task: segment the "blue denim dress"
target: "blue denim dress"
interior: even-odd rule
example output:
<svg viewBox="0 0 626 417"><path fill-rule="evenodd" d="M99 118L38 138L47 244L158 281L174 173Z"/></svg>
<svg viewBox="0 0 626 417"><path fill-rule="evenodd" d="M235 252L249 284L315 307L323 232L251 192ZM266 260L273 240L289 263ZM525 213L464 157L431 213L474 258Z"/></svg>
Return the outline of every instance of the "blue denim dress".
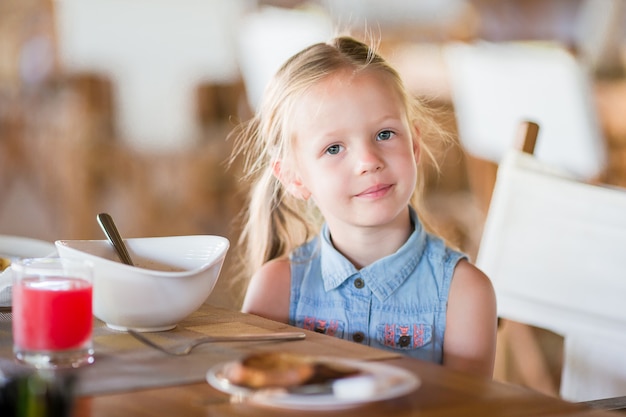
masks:
<svg viewBox="0 0 626 417"><path fill-rule="evenodd" d="M447 302L451 280L457 262L467 256L446 246L443 240L425 231L412 207L411 216L415 229L407 241L397 252L359 270L331 245L328 227L324 225L320 235L295 250L290 256L291 270L290 324L306 329L384 349L406 354L416 358L442 364Z"/></svg>

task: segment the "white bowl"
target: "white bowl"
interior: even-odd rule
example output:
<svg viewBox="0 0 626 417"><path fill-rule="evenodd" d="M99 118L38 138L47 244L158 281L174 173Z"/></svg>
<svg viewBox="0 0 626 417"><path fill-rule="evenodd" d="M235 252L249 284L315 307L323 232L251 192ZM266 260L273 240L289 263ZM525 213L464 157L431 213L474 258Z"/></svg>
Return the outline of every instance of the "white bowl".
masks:
<svg viewBox="0 0 626 417"><path fill-rule="evenodd" d="M172 329L183 319L198 309L206 300L216 285L230 242L224 237L208 235L187 236L136 238L124 239L135 266L123 264L107 240L57 240L55 244L60 257L88 259L94 263L93 302L93 314L113 329L125 331L129 328L139 331L160 331Z"/></svg>

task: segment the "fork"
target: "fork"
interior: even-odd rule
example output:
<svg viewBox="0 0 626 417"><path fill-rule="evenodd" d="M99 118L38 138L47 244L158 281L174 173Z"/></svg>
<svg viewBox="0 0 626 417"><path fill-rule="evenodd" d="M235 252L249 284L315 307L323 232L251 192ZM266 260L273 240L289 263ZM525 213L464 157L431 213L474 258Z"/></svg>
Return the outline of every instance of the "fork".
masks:
<svg viewBox="0 0 626 417"><path fill-rule="evenodd" d="M183 356L187 355L196 347L202 344L210 343L227 342L252 341L277 341L300 340L305 339L306 335L302 332L285 332L254 334L242 334L230 336L210 336L198 338L188 342L184 345L176 347L165 347L153 341L141 333L131 329L127 329L128 333L143 343L169 355L176 356Z"/></svg>

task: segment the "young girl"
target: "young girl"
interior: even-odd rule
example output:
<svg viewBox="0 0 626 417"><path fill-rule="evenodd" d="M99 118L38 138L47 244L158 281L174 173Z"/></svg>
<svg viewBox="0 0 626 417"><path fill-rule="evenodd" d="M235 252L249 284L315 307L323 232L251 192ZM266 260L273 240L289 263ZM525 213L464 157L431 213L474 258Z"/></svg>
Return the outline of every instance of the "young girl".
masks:
<svg viewBox="0 0 626 417"><path fill-rule="evenodd" d="M253 181L242 239L246 248L246 259L252 275L243 304L243 311L375 347L392 350L461 370L491 377L495 352L496 318L495 296L489 279L460 253L446 246L443 240L428 232L420 218L418 198L421 190L420 156L428 153L421 138L430 133L433 125L425 108L407 92L397 72L366 45L350 37L339 37L328 43L312 45L286 61L269 84L258 112L239 132L235 156L244 155L246 173Z"/></svg>

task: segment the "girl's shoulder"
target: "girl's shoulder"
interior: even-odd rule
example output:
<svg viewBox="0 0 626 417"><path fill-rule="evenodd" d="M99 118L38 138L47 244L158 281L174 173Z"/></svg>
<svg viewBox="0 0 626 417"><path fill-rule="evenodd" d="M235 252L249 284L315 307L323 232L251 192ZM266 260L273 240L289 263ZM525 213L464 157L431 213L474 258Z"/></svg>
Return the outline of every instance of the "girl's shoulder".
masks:
<svg viewBox="0 0 626 417"><path fill-rule="evenodd" d="M279 279L271 277L286 277L290 276L289 270L290 268L290 260L286 257L282 257L273 259L267 262L254 274L253 279L265 281L266 280Z"/></svg>
<svg viewBox="0 0 626 417"><path fill-rule="evenodd" d="M462 259L457 264L454 270L453 276L450 288L449 301L451 305L462 305L461 310L467 309L486 310L490 312L495 309L496 300L495 293L492 283L488 276L480 269L466 259Z"/></svg>
<svg viewBox="0 0 626 417"><path fill-rule="evenodd" d="M461 259L457 264L454 273L454 278L453 282L456 281L456 285L463 288L465 290L469 291L473 289L480 292L485 292L489 297L493 292L493 287L491 281L485 273L466 259Z"/></svg>
<svg viewBox="0 0 626 417"><path fill-rule="evenodd" d="M251 277L243 303L242 311L262 316L274 320L287 323L288 319L290 286L291 284L290 261L286 258L278 258L267 262Z"/></svg>

